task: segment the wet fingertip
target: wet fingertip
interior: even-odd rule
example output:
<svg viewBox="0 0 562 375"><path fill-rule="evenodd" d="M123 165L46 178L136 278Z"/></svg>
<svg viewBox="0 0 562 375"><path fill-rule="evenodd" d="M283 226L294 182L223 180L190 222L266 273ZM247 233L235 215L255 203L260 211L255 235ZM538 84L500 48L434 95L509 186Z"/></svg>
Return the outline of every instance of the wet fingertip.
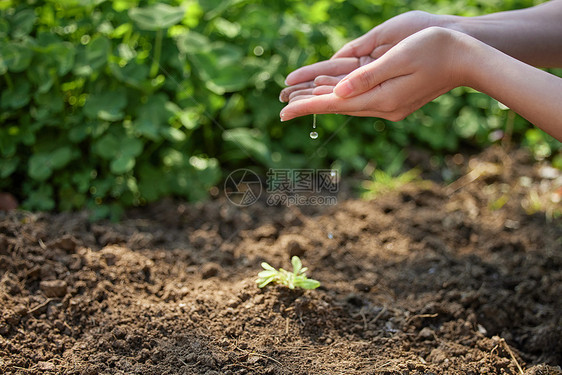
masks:
<svg viewBox="0 0 562 375"><path fill-rule="evenodd" d="M290 114L284 111L280 113L280 120L281 122L285 122L290 120L294 118L295 117L290 115Z"/></svg>

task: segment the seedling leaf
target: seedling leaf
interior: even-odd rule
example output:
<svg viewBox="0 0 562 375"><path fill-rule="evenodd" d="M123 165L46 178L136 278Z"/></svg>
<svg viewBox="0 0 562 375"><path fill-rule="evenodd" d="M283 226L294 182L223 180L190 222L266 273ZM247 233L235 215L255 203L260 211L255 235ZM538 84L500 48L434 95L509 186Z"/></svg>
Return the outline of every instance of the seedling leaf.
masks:
<svg viewBox="0 0 562 375"><path fill-rule="evenodd" d="M302 262L297 256L293 256L291 260L293 268L293 273L281 268L277 270L267 263L262 261L261 266L265 269L258 273L258 279L255 281L260 289L271 283L274 283L286 286L291 289L299 288L306 289L314 289L320 286L320 282L319 281L307 278L305 273L308 268L306 267L302 267Z"/></svg>
<svg viewBox="0 0 562 375"><path fill-rule="evenodd" d="M265 262L262 262L261 265L264 269L268 270L275 271L275 267L274 269L272 266Z"/></svg>
<svg viewBox="0 0 562 375"><path fill-rule="evenodd" d="M316 280L310 279L299 281L300 282L296 285L304 289L314 289L319 287L320 286L320 282Z"/></svg>
<svg viewBox="0 0 562 375"><path fill-rule="evenodd" d="M293 268L294 275L296 276L300 274L302 267L302 263L299 257L295 256L293 256L291 260L291 261Z"/></svg>

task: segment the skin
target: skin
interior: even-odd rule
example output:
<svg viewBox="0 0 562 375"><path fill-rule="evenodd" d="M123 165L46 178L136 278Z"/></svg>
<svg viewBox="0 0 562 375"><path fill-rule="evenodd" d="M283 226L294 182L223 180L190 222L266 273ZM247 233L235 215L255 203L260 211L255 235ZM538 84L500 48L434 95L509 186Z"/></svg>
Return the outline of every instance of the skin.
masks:
<svg viewBox="0 0 562 375"><path fill-rule="evenodd" d="M562 66L562 49L559 44L562 33L562 1L553 1L537 7L470 18L451 16L439 16L417 11L405 13L376 27L366 34L342 47L331 59L301 68L291 73L286 80L288 87L281 92L280 100L289 103L281 112L282 121L313 113L337 113L350 115L379 117L394 121L402 119L428 102L458 86L468 86L492 96L558 139L562 141L562 79L535 68L529 64L541 66Z"/></svg>

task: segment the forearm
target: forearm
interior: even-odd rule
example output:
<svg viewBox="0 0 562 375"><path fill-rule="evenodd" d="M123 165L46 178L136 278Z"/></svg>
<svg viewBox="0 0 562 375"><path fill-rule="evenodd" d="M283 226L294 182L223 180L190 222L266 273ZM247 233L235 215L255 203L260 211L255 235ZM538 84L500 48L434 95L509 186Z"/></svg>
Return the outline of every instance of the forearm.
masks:
<svg viewBox="0 0 562 375"><path fill-rule="evenodd" d="M517 60L489 46L474 40L468 40L469 45L463 65L466 69L464 73L466 80L465 85L485 93L506 105L538 127L539 127L562 142L562 79Z"/></svg>
<svg viewBox="0 0 562 375"><path fill-rule="evenodd" d="M504 12L475 17L443 16L440 26L463 32L517 59L537 67L562 67L562 0L555 0L530 8Z"/></svg>

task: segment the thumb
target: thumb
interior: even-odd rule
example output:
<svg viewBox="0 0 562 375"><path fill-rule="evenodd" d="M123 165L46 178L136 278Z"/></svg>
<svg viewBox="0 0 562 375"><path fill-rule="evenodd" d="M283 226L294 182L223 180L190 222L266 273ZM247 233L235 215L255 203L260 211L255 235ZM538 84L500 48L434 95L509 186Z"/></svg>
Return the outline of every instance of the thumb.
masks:
<svg viewBox="0 0 562 375"><path fill-rule="evenodd" d="M334 88L333 93L340 98L347 98L356 96L368 91L384 82L388 80L405 74L407 67L398 59L392 54L387 53L380 58L356 69L349 74L338 83Z"/></svg>
<svg viewBox="0 0 562 375"><path fill-rule="evenodd" d="M365 34L351 41L346 44L339 50L333 55L331 59L347 57L357 57L369 55L377 46L377 26L369 31Z"/></svg>
<svg viewBox="0 0 562 375"><path fill-rule="evenodd" d="M359 95L369 90L382 82L383 80L376 68L376 61L375 61L353 71L339 82L334 88L333 93L340 98L347 98Z"/></svg>

